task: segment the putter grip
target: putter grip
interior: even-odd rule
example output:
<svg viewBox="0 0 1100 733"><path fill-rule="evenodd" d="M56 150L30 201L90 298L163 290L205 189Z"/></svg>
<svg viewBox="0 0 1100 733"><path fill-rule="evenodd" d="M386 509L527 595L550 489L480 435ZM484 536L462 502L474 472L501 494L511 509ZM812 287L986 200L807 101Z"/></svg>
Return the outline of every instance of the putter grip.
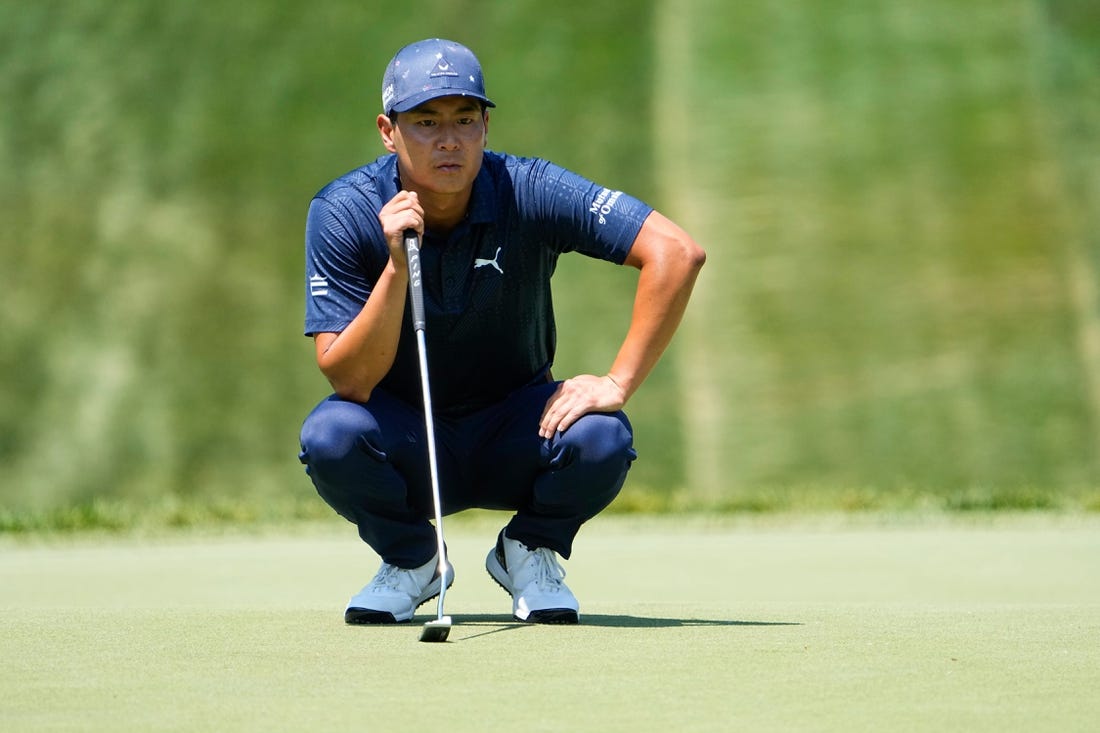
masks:
<svg viewBox="0 0 1100 733"><path fill-rule="evenodd" d="M419 250L419 238L415 230L407 229L404 233L404 244L407 260L409 279L409 291L414 331L424 331L426 323L424 309L424 303Z"/></svg>

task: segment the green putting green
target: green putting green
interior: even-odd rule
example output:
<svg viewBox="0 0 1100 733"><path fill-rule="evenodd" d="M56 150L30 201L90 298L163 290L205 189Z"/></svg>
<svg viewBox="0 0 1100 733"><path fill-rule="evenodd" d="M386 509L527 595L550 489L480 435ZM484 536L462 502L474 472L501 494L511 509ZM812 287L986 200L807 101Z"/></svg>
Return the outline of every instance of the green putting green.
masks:
<svg viewBox="0 0 1100 733"><path fill-rule="evenodd" d="M583 530L567 568L568 582L583 603L580 627L530 627L510 620L510 599L484 574L483 563L496 523L454 520L446 528L457 577L445 608L456 623L446 644L418 644L419 629L436 611L426 604L412 624L393 627L348 627L342 623L343 603L372 576L377 562L348 528L253 535L38 539L0 544L0 690L0 729L14 731L244 731L353 730L531 731L928 730L1084 730L1100 719L1095 683L1100 671L1100 518L985 517L966 520L775 518L764 521L599 518Z"/></svg>

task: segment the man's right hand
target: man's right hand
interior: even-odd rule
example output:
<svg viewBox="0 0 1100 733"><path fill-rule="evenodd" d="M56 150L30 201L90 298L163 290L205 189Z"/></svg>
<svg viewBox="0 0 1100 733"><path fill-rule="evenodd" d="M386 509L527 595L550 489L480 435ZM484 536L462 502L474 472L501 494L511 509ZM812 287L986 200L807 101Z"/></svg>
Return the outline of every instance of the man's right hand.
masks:
<svg viewBox="0 0 1100 733"><path fill-rule="evenodd" d="M410 228L423 237L424 225L424 211L415 192L403 190L393 197L379 212L379 219L386 239L391 261L395 267L404 270L407 266L404 244L404 232Z"/></svg>

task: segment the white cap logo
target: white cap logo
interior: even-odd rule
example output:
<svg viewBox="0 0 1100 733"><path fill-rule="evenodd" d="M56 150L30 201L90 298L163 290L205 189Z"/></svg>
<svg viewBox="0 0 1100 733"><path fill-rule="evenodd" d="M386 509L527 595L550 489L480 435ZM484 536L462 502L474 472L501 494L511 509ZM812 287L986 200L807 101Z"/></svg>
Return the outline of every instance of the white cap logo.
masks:
<svg viewBox="0 0 1100 733"><path fill-rule="evenodd" d="M444 76L456 77L460 75L453 69L451 65L445 57L439 54L437 63L429 75L432 78Z"/></svg>

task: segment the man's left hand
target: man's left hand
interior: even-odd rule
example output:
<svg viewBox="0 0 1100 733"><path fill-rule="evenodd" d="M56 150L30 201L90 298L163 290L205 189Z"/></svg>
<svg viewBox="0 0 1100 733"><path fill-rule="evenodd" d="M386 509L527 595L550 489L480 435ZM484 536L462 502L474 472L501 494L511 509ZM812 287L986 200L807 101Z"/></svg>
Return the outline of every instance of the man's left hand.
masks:
<svg viewBox="0 0 1100 733"><path fill-rule="evenodd" d="M561 383L547 402L540 423L539 435L544 438L550 438L559 432L563 432L583 415L594 412L616 412L624 407L626 396L624 390L609 376L579 375Z"/></svg>

